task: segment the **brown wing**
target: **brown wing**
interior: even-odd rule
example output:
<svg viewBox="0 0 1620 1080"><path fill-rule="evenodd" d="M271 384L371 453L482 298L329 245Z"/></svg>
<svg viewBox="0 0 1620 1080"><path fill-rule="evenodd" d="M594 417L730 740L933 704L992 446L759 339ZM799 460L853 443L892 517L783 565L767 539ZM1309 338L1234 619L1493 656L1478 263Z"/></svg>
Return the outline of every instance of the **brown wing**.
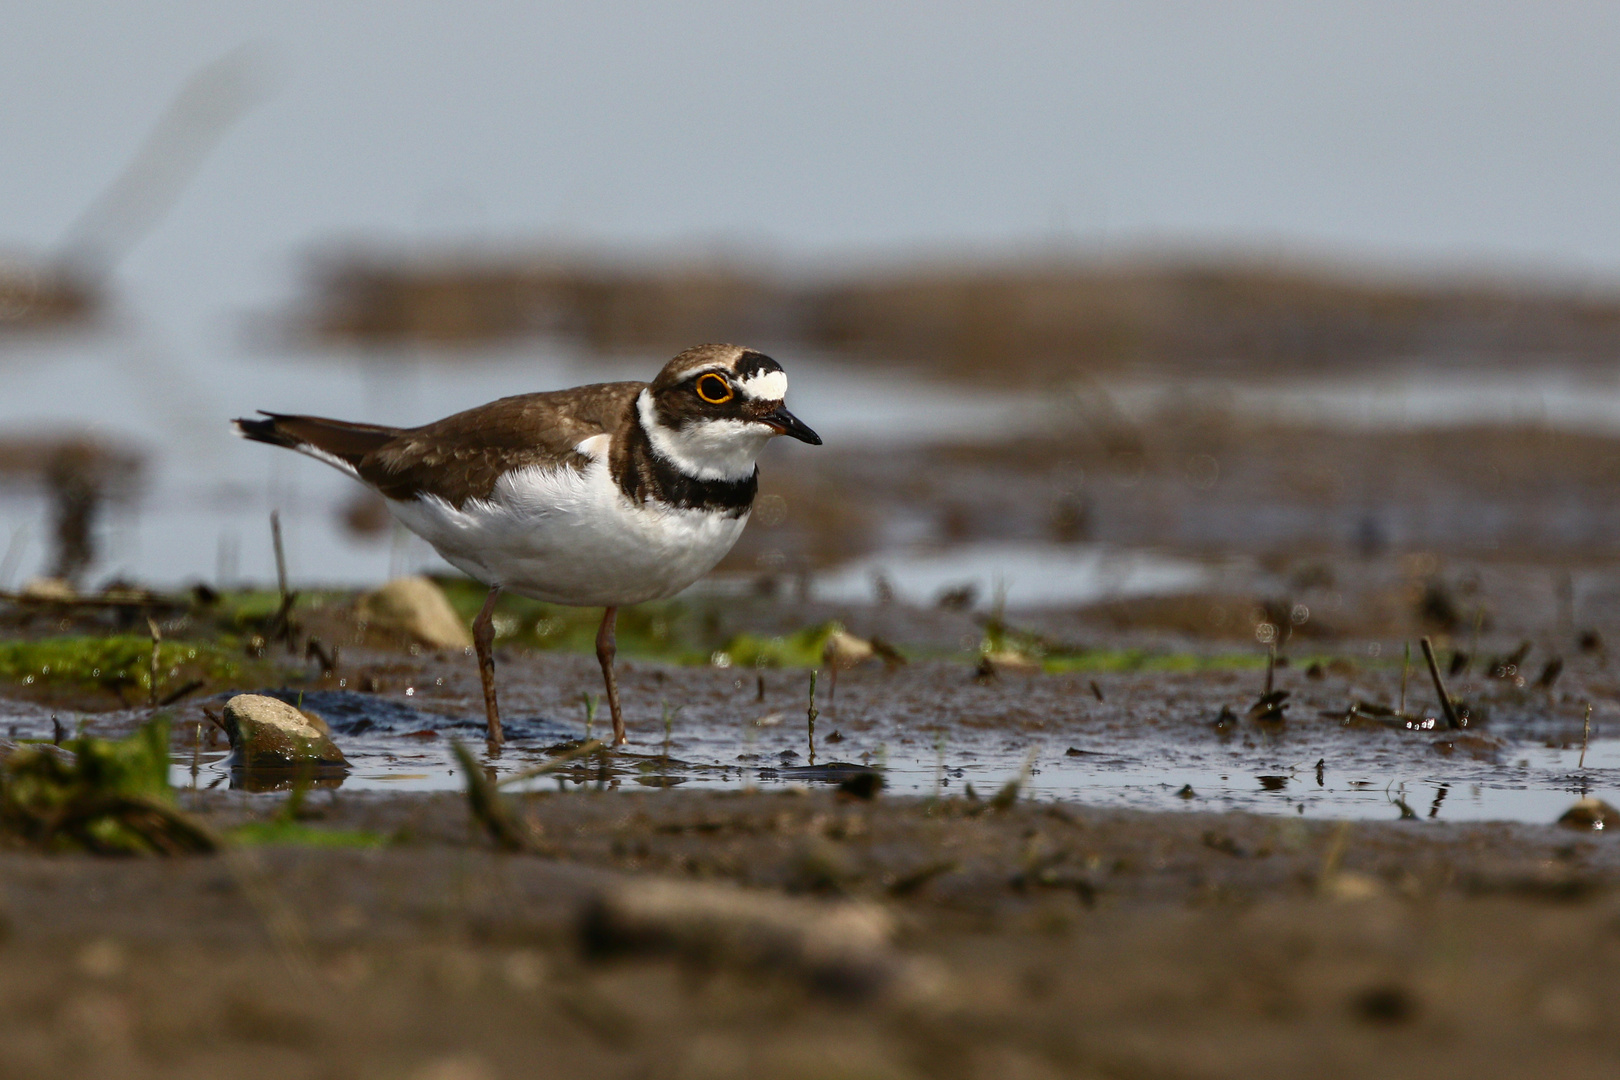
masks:
<svg viewBox="0 0 1620 1080"><path fill-rule="evenodd" d="M265 419L240 419L234 422L244 437L308 452L344 463L388 498L409 499L424 494L435 495L460 508L469 498L488 498L500 476L511 469L532 466L585 465L589 460L575 449L581 441L619 429L644 383L621 382L589 385L568 390L507 397L414 429L400 429L306 416L265 414Z"/></svg>
<svg viewBox="0 0 1620 1080"><path fill-rule="evenodd" d="M365 454L355 465L359 476L390 498L407 499L430 493L460 508L469 498L488 498L501 474L518 467L571 465L582 469L590 460L575 449L583 440L618 429L644 383L626 382L590 385L569 390L507 397L417 428L403 430Z"/></svg>

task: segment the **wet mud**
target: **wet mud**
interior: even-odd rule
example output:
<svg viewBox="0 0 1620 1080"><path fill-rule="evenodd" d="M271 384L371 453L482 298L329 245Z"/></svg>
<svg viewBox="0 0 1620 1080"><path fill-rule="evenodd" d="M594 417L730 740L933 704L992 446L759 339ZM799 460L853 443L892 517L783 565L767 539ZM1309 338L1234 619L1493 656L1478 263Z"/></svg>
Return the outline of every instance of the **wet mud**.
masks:
<svg viewBox="0 0 1620 1080"><path fill-rule="evenodd" d="M1612 990L1620 971L1620 853L1608 829L1555 822L1583 796L1620 804L1620 679L1608 650L1620 637L1620 578L1595 544L1601 516L1541 517L1544 498L1595 506L1609 475L1593 465L1489 521L1535 525L1432 551L1332 539L1350 519L1311 516L1337 497L1235 449L1183 522L1224 521L1220 498L1246 504L1252 543L1216 556L1187 541L1159 553L1198 566L1196 585L1039 607L984 587L899 597L874 574L870 596L816 595L817 537L792 538L801 503L704 592L626 614L619 669L631 745L610 757L580 749L605 731L590 614L511 601L498 612L497 668L509 745L487 753L475 663L361 626L352 594L311 593L285 609L274 594L9 607L0 613L0 729L12 744L124 737L165 716L174 807L222 842L219 853L150 860L38 854L14 836L0 856L0 1075L496 1078L540 1075L894 1077L1612 1076L1620 1064ZM919 529L843 535L843 556L891 550L897 542L1114 544L1154 531L1141 485L1193 483L1188 446L1144 455L1142 476L1083 507L1031 498L1056 481L1041 452L996 462L1008 501L999 532L920 485L904 493ZM329 776L235 770L214 715L235 692L266 692L324 718L350 765ZM1396 501L1442 540L1467 524L1422 514L1422 484ZM471 812L469 778L497 791L503 832ZM1430 490L1474 482L1446 443ZM1084 476L1110 485L1115 452L1098 450ZM1420 651L1428 638L1446 701ZM450 585L461 609L479 597Z"/></svg>
<svg viewBox="0 0 1620 1080"><path fill-rule="evenodd" d="M0 1043L7 1075L469 1077L555 1076L1356 1076L1604 1076L1620 1056L1612 1015L1620 861L1611 838L1526 826L1339 824L1239 814L1150 814L1019 802L996 810L961 799L856 799L815 792L666 792L655 797L542 793L519 797L516 809L538 841L532 854L497 855L470 829L464 801L453 795L402 796L340 791L311 793L301 829L363 845L352 851L281 842L168 862L0 855L8 932L0 981ZM835 911L860 903L893 926L871 960L884 979L829 982L793 961L740 954L717 928L675 950L638 937L604 949L591 920L606 896L631 881L670 881L675 904L708 896L681 890L733 885ZM221 830L275 817L280 800L218 791L182 799Z"/></svg>
<svg viewBox="0 0 1620 1080"><path fill-rule="evenodd" d="M246 685L207 689L168 707L176 806L226 842L220 854L153 860L1 853L0 1075L452 1077L597 1076L1141 1077L1607 1075L1620 1061L1610 990L1620 972L1620 853L1607 833L1552 824L1575 798L1614 789L1613 681L1605 649L1569 640L1555 679L1537 685L1561 638L1557 605L1512 601L1524 573L1453 564L1437 571L1463 609L1483 596L1497 613L1478 639L1432 626L1449 692L1469 709L1469 728L1448 730L1421 659L1406 665L1399 644L1277 625L1267 708L1268 655L1244 607L1250 641L1168 627L1163 603L1013 616L1000 628L968 613L887 606L739 605L717 633L765 638L829 617L903 644L907 664L867 663L818 680L812 763L808 669L681 664L643 654L620 667L632 743L621 755L569 757L587 736L588 695L598 692L594 656L509 643L498 656L512 743L496 758L482 748L476 671L467 656L324 634L344 646L336 668L243 638ZM235 689L264 689L327 718L352 767L339 778L234 774L206 711ZM93 710L18 693L4 706L13 739L51 738L58 723L110 737L134 731L156 711L101 688ZM471 812L451 743L467 746L485 781L559 765L501 792L515 840L503 851ZM1422 623L1401 564L1338 576L1347 606L1371 608L1393 587L1400 619ZM624 916L638 882L667 888L652 915ZM967 633L996 638L1002 660L949 645ZM810 906L759 909L770 897Z"/></svg>

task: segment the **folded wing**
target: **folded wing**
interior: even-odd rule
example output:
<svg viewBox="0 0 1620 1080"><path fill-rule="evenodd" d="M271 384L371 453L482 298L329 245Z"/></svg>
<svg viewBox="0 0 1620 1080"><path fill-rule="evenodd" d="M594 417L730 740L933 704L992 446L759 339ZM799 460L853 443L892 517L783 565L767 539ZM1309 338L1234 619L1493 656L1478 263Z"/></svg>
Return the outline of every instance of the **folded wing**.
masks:
<svg viewBox="0 0 1620 1080"><path fill-rule="evenodd" d="M417 428L402 429L308 416L264 413L262 419L238 419L234 423L243 437L304 452L355 476L389 498L405 500L431 494L460 508L468 499L488 498L501 475L513 469L537 466L584 468L590 460L576 449L585 439L616 431L624 422L642 382L596 384L570 390L508 397Z"/></svg>

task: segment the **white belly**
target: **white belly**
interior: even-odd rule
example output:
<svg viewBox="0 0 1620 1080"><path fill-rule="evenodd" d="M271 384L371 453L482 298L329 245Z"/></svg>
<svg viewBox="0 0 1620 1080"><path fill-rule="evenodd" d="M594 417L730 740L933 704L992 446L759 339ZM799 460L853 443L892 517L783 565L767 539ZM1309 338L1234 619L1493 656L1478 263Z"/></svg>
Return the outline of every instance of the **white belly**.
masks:
<svg viewBox="0 0 1620 1080"><path fill-rule="evenodd" d="M733 547L749 517L667 507L656 503L633 505L613 481L604 460L593 460L582 473L571 468L518 470L502 476L489 500L469 500L460 510L431 495L410 501L388 501L393 514L408 528L431 544L447 561L474 578L534 599L577 606L625 605L673 596L709 571Z"/></svg>

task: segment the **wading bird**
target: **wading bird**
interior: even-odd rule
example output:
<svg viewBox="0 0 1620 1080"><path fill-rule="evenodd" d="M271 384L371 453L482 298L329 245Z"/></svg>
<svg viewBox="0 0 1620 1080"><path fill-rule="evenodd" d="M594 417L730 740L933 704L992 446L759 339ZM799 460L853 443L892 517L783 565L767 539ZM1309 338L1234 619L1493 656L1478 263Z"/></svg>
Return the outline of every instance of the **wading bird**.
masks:
<svg viewBox="0 0 1620 1080"><path fill-rule="evenodd" d="M616 614L618 607L673 596L705 574L732 548L746 524L757 489L756 458L770 439L782 434L816 446L822 439L784 407L788 379L777 361L754 350L713 343L688 349L671 360L651 383L615 382L509 397L412 429L272 413L233 422L245 438L294 449L338 468L383 494L394 516L454 566L490 587L485 603L472 625L492 749L504 743L494 680L492 611L502 590L551 603L605 608L595 644L612 716L615 746L627 742L614 670Z"/></svg>

